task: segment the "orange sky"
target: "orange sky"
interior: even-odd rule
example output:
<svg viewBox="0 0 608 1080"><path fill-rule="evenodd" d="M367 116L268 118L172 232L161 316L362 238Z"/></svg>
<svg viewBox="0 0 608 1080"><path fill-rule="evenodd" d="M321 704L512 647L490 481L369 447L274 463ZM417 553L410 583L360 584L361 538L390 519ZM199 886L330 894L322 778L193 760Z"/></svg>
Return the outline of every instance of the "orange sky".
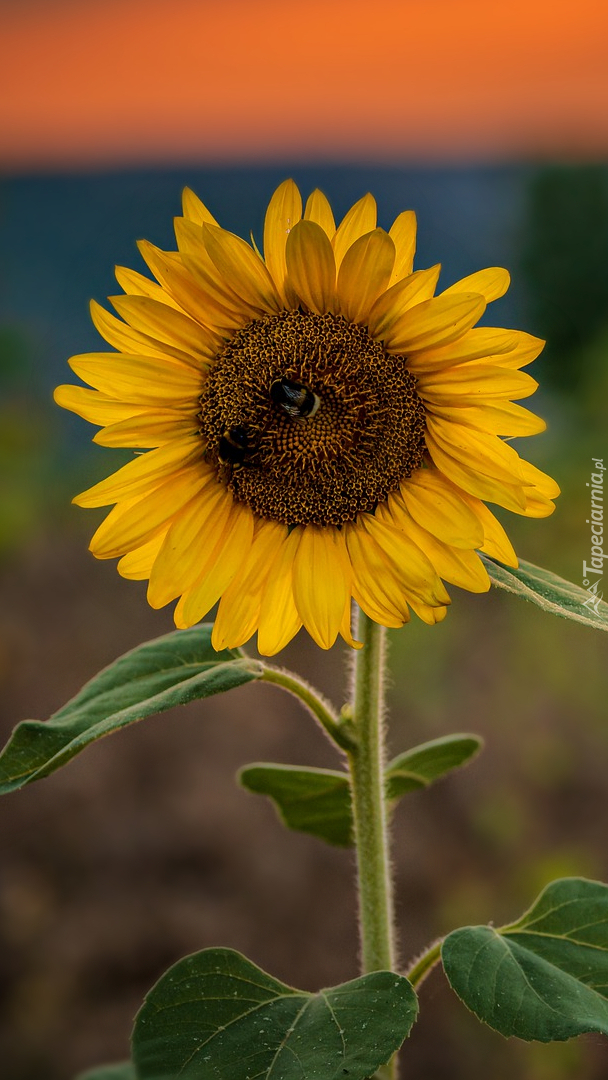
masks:
<svg viewBox="0 0 608 1080"><path fill-rule="evenodd" d="M457 160L558 155L608 157L608 0L300 0L53 0L3 0L0 55L0 168L11 169L193 160L208 161L351 156L361 160L422 159Z"/></svg>

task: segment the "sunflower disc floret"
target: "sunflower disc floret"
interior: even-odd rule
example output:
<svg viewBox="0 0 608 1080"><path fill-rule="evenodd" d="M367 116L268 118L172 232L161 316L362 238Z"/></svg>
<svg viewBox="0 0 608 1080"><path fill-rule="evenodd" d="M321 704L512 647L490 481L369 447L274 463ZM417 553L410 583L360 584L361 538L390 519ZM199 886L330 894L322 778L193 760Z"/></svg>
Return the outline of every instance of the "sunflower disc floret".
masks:
<svg viewBox="0 0 608 1080"><path fill-rule="evenodd" d="M559 490L552 479L521 458L505 439L542 432L545 423L516 402L534 393L537 383L521 370L539 354L544 342L523 332L475 326L489 302L506 292L510 276L500 268L483 269L436 295L439 267L413 272L416 224L412 211L401 213L388 232L377 227L375 202L369 194L354 205L337 228L327 199L315 190L303 208L297 186L288 180L276 190L266 213L263 256L243 240L222 228L191 190L184 191L184 217L176 219L177 251L165 252L144 241L139 248L155 280L119 266L116 276L124 294L110 298L119 318L92 302L94 324L115 352L75 356L70 366L88 386L59 386L55 400L99 426L97 443L139 451L122 469L76 498L82 506L114 506L90 542L98 558L119 558L118 571L126 578L149 579L148 600L156 608L176 599L175 624L190 627L220 601L212 639L217 648L240 646L257 631L260 652L275 654L304 626L321 647L329 648L339 632L353 647L349 616L353 598L373 620L395 628L410 619L410 608L430 625L444 618L449 600L444 581L478 593L490 587L479 551L516 567L514 549L486 502L535 518L549 515Z"/></svg>

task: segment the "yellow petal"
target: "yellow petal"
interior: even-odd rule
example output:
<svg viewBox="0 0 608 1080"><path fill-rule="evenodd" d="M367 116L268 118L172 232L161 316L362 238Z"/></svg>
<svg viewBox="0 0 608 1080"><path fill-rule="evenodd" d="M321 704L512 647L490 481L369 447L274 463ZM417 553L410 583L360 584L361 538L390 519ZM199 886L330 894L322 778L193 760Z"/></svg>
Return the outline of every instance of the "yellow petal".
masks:
<svg viewBox="0 0 608 1080"><path fill-rule="evenodd" d="M133 416L145 410L145 406L136 406L130 403L115 400L102 394L97 391L78 386L64 384L56 388L54 392L54 400L62 407L76 413L89 422L98 425L114 424Z"/></svg>
<svg viewBox="0 0 608 1080"><path fill-rule="evenodd" d="M432 469L419 469L401 483L399 493L405 507L413 519L422 527L444 542L458 548L476 548L483 542L483 530L476 516L459 495L452 485L447 483L440 473Z"/></svg>
<svg viewBox="0 0 608 1080"><path fill-rule="evenodd" d="M152 281L136 271L120 266L115 266L115 275L118 283L127 295L147 296L177 310L181 310L175 300L156 282Z"/></svg>
<svg viewBox="0 0 608 1080"><path fill-rule="evenodd" d="M368 193L352 206L343 219L338 228L332 241L336 268L338 271L342 261L349 247L360 237L374 230L377 223L377 211L375 199Z"/></svg>
<svg viewBox="0 0 608 1080"><path fill-rule="evenodd" d="M199 428L197 420L191 409L188 413L178 410L159 409L142 412L107 426L93 437L93 441L98 445L110 447L156 448L175 440L198 434Z"/></svg>
<svg viewBox="0 0 608 1080"><path fill-rule="evenodd" d="M221 330L236 328L245 324L250 315L244 304L241 312L235 297L231 307L218 300L207 279L203 277L195 260L196 248L182 248L183 237L189 229L200 234L199 247L208 261L202 242L201 228L182 219L181 228L178 218L175 223L176 233L184 261L178 261L146 241L139 241L138 247L146 263L167 292L174 298L179 307L202 325Z"/></svg>
<svg viewBox="0 0 608 1080"><path fill-rule="evenodd" d="M190 188L185 187L182 194L182 204L184 217L198 225L208 224L219 225L217 221L200 199Z"/></svg>
<svg viewBox="0 0 608 1080"><path fill-rule="evenodd" d="M301 220L291 231L287 239L286 250L286 258L289 280L298 296L311 311L322 314L335 309L336 268L331 244L324 230L314 222Z"/></svg>
<svg viewBox="0 0 608 1080"><path fill-rule="evenodd" d="M561 489L554 479L526 460L522 460L521 466L525 484L535 486L540 493L550 499L552 499L560 495Z"/></svg>
<svg viewBox="0 0 608 1080"><path fill-rule="evenodd" d="M264 254L266 265L284 302L288 303L288 294L285 287L285 281L287 273L285 250L288 235L293 227L302 218L302 200L299 190L292 179L283 182L273 194L266 213L264 227ZM291 296L288 304L291 306Z"/></svg>
<svg viewBox="0 0 608 1080"><path fill-rule="evenodd" d="M155 536L140 547L135 549L122 557L117 564L117 569L120 575L126 579L133 580L146 580L150 574L155 560L164 540L167 531L163 529Z"/></svg>
<svg viewBox="0 0 608 1080"><path fill-rule="evenodd" d="M503 358L508 354L512 354L518 345L519 335L517 331L495 328L477 327L470 330L459 339L447 345L411 353L408 357L408 367L416 374L439 370L466 362L482 359L484 363L503 363Z"/></svg>
<svg viewBox="0 0 608 1080"><path fill-rule="evenodd" d="M549 516L555 511L555 506L551 499L542 494L536 489L527 488L526 491L526 506L524 510L516 511L523 516L534 518L544 518Z"/></svg>
<svg viewBox="0 0 608 1080"><path fill-rule="evenodd" d="M96 507L108 505L126 499L132 499L147 493L162 484L168 476L174 475L193 465L199 465L201 469L211 474L210 468L204 464L201 441L198 437L187 437L137 456L109 477L101 481L77 496L73 500L77 505L85 507Z"/></svg>
<svg viewBox="0 0 608 1080"><path fill-rule="evenodd" d="M232 288L232 282L219 271L206 247L203 228L183 218L175 218L174 223L175 233L184 267L196 289L197 301L206 314L204 323L211 326L221 333L238 328L260 313L256 307L251 305Z"/></svg>
<svg viewBox="0 0 608 1080"><path fill-rule="evenodd" d="M465 333L482 315L486 306L484 298L476 294L460 293L448 296L443 295L420 303L404 312L384 338L387 351L394 353L408 353L412 350L420 350L450 343Z"/></svg>
<svg viewBox="0 0 608 1080"><path fill-rule="evenodd" d="M339 271L337 282L337 292L340 312L350 321L358 323L366 322L372 305L380 294L386 290L394 261L395 253L394 244L385 231L380 228L359 238L346 252Z"/></svg>
<svg viewBox="0 0 608 1080"><path fill-rule="evenodd" d="M117 557L141 546L150 539L191 499L209 482L206 477L202 478L198 469L191 468L171 477L144 497L119 503L108 515L91 540L90 549L97 558L104 559Z"/></svg>
<svg viewBox="0 0 608 1080"><path fill-rule="evenodd" d="M220 601L212 635L212 644L215 649L236 648L245 643L253 635L258 625L262 597L268 576L271 574L287 537L287 526L268 520L262 520L257 523L253 540L239 571L222 596Z"/></svg>
<svg viewBox="0 0 608 1080"><path fill-rule="evenodd" d="M484 541L479 550L509 566L518 567L518 558L504 529L500 523L485 504L478 499L463 493L462 497L467 501L473 511L479 519L482 525L484 533Z"/></svg>
<svg viewBox="0 0 608 1080"><path fill-rule="evenodd" d="M282 306L278 292L270 273L262 260L244 240L232 233L215 226L203 225L203 239L207 251L223 280L229 281L232 288L241 299L261 313L278 313Z"/></svg>
<svg viewBox="0 0 608 1080"><path fill-rule="evenodd" d="M407 531L419 548L424 551L440 578L468 591L477 593L486 592L490 587L490 581L486 570L482 562L473 550L452 546L442 541L410 519L407 523Z"/></svg>
<svg viewBox="0 0 608 1080"><path fill-rule="evenodd" d="M533 394L538 387L538 383L525 372L496 366L469 363L418 375L417 391L424 400L436 405L458 408L501 399L522 399Z"/></svg>
<svg viewBox="0 0 608 1080"><path fill-rule="evenodd" d="M186 362L200 366L200 362L212 359L217 352L220 339L191 318L156 301L146 297L113 296L109 298L116 310L129 325L150 339L179 350L179 358Z"/></svg>
<svg viewBox="0 0 608 1080"><path fill-rule="evenodd" d="M321 226L328 236L330 240L333 239L336 230L334 217L329 202L326 197L319 189L315 189L308 198L305 209L304 216L305 220L310 220Z"/></svg>
<svg viewBox="0 0 608 1080"><path fill-rule="evenodd" d="M465 292L482 294L488 304L507 293L510 283L510 276L507 270L499 267L491 267L472 274L462 279L446 289L442 295Z"/></svg>
<svg viewBox="0 0 608 1080"><path fill-rule="evenodd" d="M390 499L382 505L374 516L364 513L357 519L368 533L375 539L402 584L408 603L412 603L412 597L416 597L429 606L449 604L449 597L431 562L407 532L409 516L400 510L394 500Z"/></svg>
<svg viewBox="0 0 608 1080"><path fill-rule="evenodd" d="M438 264L426 270L418 271L399 281L378 297L371 309L368 321L369 332L374 338L381 339L385 338L407 310L433 297L441 267Z"/></svg>
<svg viewBox="0 0 608 1080"><path fill-rule="evenodd" d="M299 614L306 629L321 648L328 649L333 645L342 624L344 610L350 591L351 567L342 533L337 528L309 525L304 528L294 560L293 579L294 600Z"/></svg>
<svg viewBox="0 0 608 1080"><path fill-rule="evenodd" d="M350 647L358 650L363 647L363 643L356 640L353 636L352 630L353 612L353 606L349 595L346 604L340 629L340 635L343 639Z"/></svg>
<svg viewBox="0 0 608 1080"><path fill-rule="evenodd" d="M530 411L514 403L500 402L485 403L481 406L458 408L458 421L478 429L498 436L515 437L522 437L540 433L546 430L546 422ZM454 411L450 408L446 408L433 404L433 412L447 420L454 419Z"/></svg>
<svg viewBox="0 0 608 1080"><path fill-rule="evenodd" d="M417 222L415 212L410 210L400 213L389 230L389 234L395 245L396 255L394 266L389 284L391 285L412 273L416 244Z"/></svg>
<svg viewBox="0 0 608 1080"><path fill-rule="evenodd" d="M505 442L493 436L453 421L447 421L429 412L427 416L427 431L444 450L468 468L509 484L524 484L524 477L522 461L516 451Z"/></svg>
<svg viewBox="0 0 608 1080"><path fill-rule="evenodd" d="M349 523L344 528L345 538L353 572L352 592L357 603L368 616L381 625L397 628L409 620L409 613L400 578L394 571L375 539L358 524Z"/></svg>
<svg viewBox="0 0 608 1080"><path fill-rule="evenodd" d="M303 624L295 605L293 590L293 564L303 531L301 527L296 527L282 542L267 580L261 603L258 636L258 650L263 655L273 655L280 651L297 633Z"/></svg>
<svg viewBox="0 0 608 1080"><path fill-rule="evenodd" d="M217 601L236 575L251 544L253 533L253 515L247 506L235 502L232 506L223 532L218 535L215 547L205 561L204 568L197 583L190 588L182 597L176 608L174 617L176 625L180 628L187 628L200 620Z"/></svg>
<svg viewBox="0 0 608 1080"><path fill-rule="evenodd" d="M426 443L434 464L439 471L463 491L484 500L496 503L514 512L523 513L526 503L526 498L523 487L515 483L509 484L481 473L478 469L468 467L446 451L442 445L435 441L431 432L427 430Z"/></svg>
<svg viewBox="0 0 608 1080"><path fill-rule="evenodd" d="M116 399L141 404L155 405L164 402L196 402L201 393L203 382L203 373L174 359L164 359L142 356L128 356L116 353L91 353L72 357L68 362L75 373L91 386Z"/></svg>
<svg viewBox="0 0 608 1080"><path fill-rule="evenodd" d="M138 332L108 312L94 300L90 301L90 312L93 323L100 334L113 348L128 354L150 355L160 357L171 355L171 351L162 345L160 341L155 341L144 334ZM173 313L166 305L161 305L166 312ZM178 358L182 359L181 353Z"/></svg>
<svg viewBox="0 0 608 1080"><path fill-rule="evenodd" d="M161 608L190 588L199 578L205 564L216 545L218 536L222 535L228 521L233 502L230 492L211 476L208 484L196 493L195 497L176 514L151 572L147 598L152 608Z"/></svg>

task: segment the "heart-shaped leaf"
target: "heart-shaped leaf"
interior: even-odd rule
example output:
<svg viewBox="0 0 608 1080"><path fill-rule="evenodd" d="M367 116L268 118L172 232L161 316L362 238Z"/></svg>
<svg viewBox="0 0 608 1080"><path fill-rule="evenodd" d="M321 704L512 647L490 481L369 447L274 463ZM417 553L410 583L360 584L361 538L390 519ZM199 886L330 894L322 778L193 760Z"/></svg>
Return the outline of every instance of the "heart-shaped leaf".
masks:
<svg viewBox="0 0 608 1080"><path fill-rule="evenodd" d="M227 949L208 949L176 963L151 990L136 1020L133 1037L134 1059L139 1080L240 1080L350 1080L364 1080L390 1059L409 1033L417 1013L417 998L408 980L392 972L379 971L315 994L297 990L276 980L238 953Z"/></svg>
<svg viewBox="0 0 608 1080"><path fill-rule="evenodd" d="M264 669L259 662L242 658L237 653L226 650L218 653L211 646L212 625L206 624L186 630L177 631L141 645L124 655L88 682L76 696L46 722L27 720L17 726L0 757L0 794L12 791L53 772L92 742L125 726L178 705L226 691L260 677Z"/></svg>
<svg viewBox="0 0 608 1080"><path fill-rule="evenodd" d="M483 740L475 735L465 734L457 734L439 738L417 746L393 759L386 768L387 795L390 800L395 800L412 791L428 787L435 781L455 769L463 766L475 757L483 745Z"/></svg>
<svg viewBox="0 0 608 1080"><path fill-rule="evenodd" d="M350 790L347 773L337 771L261 763L244 767L238 774L239 782L250 792L268 796L274 803L280 818L288 828L307 833L336 846L351 846L353 842L353 831Z"/></svg>
<svg viewBox="0 0 608 1080"><path fill-rule="evenodd" d="M256 763L243 768L238 775L239 782L250 792L265 795L272 800L282 822L290 829L307 833L336 846L352 846L354 842L354 830L351 797L348 774L339 771L265 763ZM478 753L483 741L475 735L454 735L437 739L415 747L392 760L386 769L387 797L393 803L407 793L424 788L454 769L463 766Z"/></svg>
<svg viewBox="0 0 608 1080"><path fill-rule="evenodd" d="M450 984L461 999L479 1018L504 1035L545 1042L564 1040L588 1031L608 1034L608 885L579 878L557 880L549 885L518 922L498 930L488 926L468 927L453 931L442 945L442 960Z"/></svg>
<svg viewBox="0 0 608 1080"><path fill-rule="evenodd" d="M100 1066L79 1074L76 1080L137 1080L135 1069L132 1063L128 1062L119 1064Z"/></svg>
<svg viewBox="0 0 608 1080"><path fill-rule="evenodd" d="M496 586L530 601L548 612L608 632L608 604L601 599L601 594L567 581L547 570L521 560L517 569L508 568L487 556L481 555L492 583Z"/></svg>

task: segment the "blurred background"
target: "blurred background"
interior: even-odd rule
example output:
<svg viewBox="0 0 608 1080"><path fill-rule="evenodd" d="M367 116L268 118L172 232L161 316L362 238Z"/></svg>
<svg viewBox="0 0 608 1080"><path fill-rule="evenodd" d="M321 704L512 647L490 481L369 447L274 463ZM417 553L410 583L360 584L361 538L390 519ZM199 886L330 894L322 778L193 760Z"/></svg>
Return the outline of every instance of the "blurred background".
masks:
<svg viewBox="0 0 608 1080"><path fill-rule="evenodd" d="M91 426L52 405L52 387L72 378L65 359L103 346L89 322L88 300L114 293L114 263L142 268L134 244L140 236L169 248L183 184L193 187L227 228L260 241L265 205L278 182L292 175L306 193L319 185L340 215L368 189L375 193L385 228L402 209L415 208L419 222L418 268L443 262L442 286L488 264L509 267L514 284L485 322L527 329L550 342L532 371L542 388L530 404L549 421L548 432L519 448L563 486L556 515L545 521L508 520L518 553L579 583L589 548L587 519L590 456L607 458L608 376L608 9L603 1L511 0L508 6L468 0L104 0L1 0L0 125L0 725L3 738L24 717L45 718L121 651L172 629L171 611L150 611L143 586L119 579L113 564L93 561L86 545L103 513L72 508L70 498L120 465L129 456L91 446ZM235 785L234 771L254 759L335 766L333 750L298 707L277 691L252 687L156 718L93 747L62 771L0 803L0 1059L6 1080L70 1080L80 1068L127 1057L131 1022L144 994L165 968L187 952L218 944L240 949L277 977L311 990L357 974L352 856L280 828L270 806ZM402 960L459 924L513 920L551 878L571 874L608 879L608 725L606 721L606 642L603 635L550 617L502 593L475 597L450 589L454 600L447 621L432 630L417 622L392 635L391 750L460 730L483 734L487 749L468 769L401 804L394 831ZM422 990L422 1012L408 1045L407 1076L429 1080L603 1080L608 1074L608 1046L598 1035L550 1047L504 1040L470 1017L435 971ZM348 667L341 649L324 655L301 634L281 658L342 703Z"/></svg>

